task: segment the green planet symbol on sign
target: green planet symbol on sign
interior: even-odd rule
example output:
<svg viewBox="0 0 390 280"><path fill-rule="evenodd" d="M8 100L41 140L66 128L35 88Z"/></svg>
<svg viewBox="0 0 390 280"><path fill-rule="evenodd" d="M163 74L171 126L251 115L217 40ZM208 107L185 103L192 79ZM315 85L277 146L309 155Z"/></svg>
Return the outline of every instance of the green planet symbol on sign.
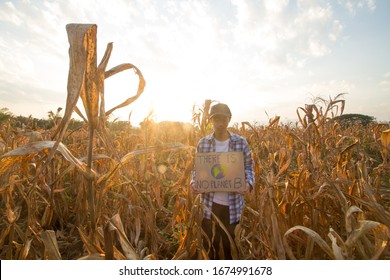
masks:
<svg viewBox="0 0 390 280"><path fill-rule="evenodd" d="M225 177L226 175L226 166L221 164L215 164L211 169L211 175L216 179L221 179Z"/></svg>

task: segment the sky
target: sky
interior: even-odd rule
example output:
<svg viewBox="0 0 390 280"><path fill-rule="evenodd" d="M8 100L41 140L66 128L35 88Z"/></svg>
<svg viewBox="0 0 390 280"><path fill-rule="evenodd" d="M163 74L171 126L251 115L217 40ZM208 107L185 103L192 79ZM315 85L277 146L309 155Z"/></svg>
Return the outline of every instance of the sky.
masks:
<svg viewBox="0 0 390 280"><path fill-rule="evenodd" d="M67 93L67 82L69 67L69 45L66 29L68 23L97 23L97 47L99 64L109 42L113 42L113 50L106 70L123 63L132 63L140 69L146 81L146 87L140 98L132 104L114 112L112 119L130 120L136 126L151 113L151 117L157 122L165 120L191 122L193 108L197 109L208 99L228 104L233 114L232 122L267 123L270 118L280 116L282 122L297 121L296 109L312 103L315 96L333 100L339 93L347 93L342 97L346 100L345 113L365 114L387 123L390 119L390 1L384 0L212 0L112 0L79 0L59 1L39 0L6 1L0 0L0 108L7 108L15 115L32 116L38 118L47 118L49 110L55 112L58 107L65 108ZM139 80L133 71L125 71L105 80L106 111L135 94Z"/></svg>

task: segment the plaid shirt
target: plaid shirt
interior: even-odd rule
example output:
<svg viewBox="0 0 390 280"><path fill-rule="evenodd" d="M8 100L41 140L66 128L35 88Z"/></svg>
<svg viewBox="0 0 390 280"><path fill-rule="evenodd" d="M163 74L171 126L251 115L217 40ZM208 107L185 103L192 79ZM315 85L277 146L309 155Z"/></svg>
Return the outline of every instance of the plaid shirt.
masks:
<svg viewBox="0 0 390 280"><path fill-rule="evenodd" d="M238 152L242 151L244 155L244 164L246 180L250 185L252 191L254 184L254 165L248 143L246 139L236 134L229 133L230 135L229 148L229 152ZM244 204L244 197L242 194L234 192L229 192L228 196L229 204L230 224L234 223L239 222L243 210ZM199 140L197 148L197 152L200 153L215 152L216 148L216 144L215 139L213 133ZM209 192L201 194L201 201L208 209L212 209L213 200L214 196L214 192ZM204 217L211 220L211 212L205 209L204 213ZM195 172L193 172L193 180L195 177Z"/></svg>

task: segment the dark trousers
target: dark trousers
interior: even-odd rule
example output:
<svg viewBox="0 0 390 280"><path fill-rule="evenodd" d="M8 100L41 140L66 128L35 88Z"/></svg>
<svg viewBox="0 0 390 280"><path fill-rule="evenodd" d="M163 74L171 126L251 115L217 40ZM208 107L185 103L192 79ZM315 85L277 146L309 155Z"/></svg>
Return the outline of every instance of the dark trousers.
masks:
<svg viewBox="0 0 390 280"><path fill-rule="evenodd" d="M232 256L231 251L232 251L231 246L236 246L233 244L231 244L227 235L224 230L220 227L218 222L211 216L211 220L204 218L202 222L202 228L209 240L203 237L203 245L207 252L210 259L222 259L231 260ZM213 202L212 211L219 219L223 224L231 236L233 241L235 237L234 232L235 228L238 223L230 224L229 210L229 206L221 205ZM216 229L213 232L213 227ZM219 246L222 245L222 248ZM223 252L220 250L223 249Z"/></svg>

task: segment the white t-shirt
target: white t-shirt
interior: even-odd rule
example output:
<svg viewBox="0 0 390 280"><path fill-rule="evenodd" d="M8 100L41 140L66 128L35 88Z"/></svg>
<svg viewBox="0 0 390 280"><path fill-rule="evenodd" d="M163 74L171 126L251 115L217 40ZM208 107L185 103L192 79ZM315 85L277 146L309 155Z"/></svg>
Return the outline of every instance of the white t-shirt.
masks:
<svg viewBox="0 0 390 280"><path fill-rule="evenodd" d="M213 202L223 205L229 205L228 192L215 192L214 195ZM228 152L229 150L229 139L225 141L221 141L215 140L216 142L216 152Z"/></svg>

